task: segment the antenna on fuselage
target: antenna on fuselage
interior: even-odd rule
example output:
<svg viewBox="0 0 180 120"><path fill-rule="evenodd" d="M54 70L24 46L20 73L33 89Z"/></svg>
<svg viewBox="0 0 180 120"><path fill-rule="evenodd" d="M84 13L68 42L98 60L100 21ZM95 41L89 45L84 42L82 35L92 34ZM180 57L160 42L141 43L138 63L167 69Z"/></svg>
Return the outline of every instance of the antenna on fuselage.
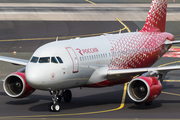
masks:
<svg viewBox="0 0 180 120"><path fill-rule="evenodd" d="M56 38L56 43L58 40L58 35Z"/></svg>

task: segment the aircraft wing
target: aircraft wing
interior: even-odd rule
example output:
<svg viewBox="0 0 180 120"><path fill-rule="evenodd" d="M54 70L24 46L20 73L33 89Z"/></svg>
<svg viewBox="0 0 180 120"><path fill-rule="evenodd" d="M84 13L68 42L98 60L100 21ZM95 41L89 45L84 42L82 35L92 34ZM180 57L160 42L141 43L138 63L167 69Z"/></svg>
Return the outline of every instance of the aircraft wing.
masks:
<svg viewBox="0 0 180 120"><path fill-rule="evenodd" d="M10 57L0 56L0 61L8 62L16 65L24 65L25 66L28 62L28 60L21 59L15 58Z"/></svg>
<svg viewBox="0 0 180 120"><path fill-rule="evenodd" d="M171 66L157 67L141 68L125 69L116 69L108 70L107 78L110 80L118 79L127 77L131 76L135 76L135 75L147 73L147 72L152 71L151 75L156 74L156 75L158 74L162 74L164 78L167 73L168 72L174 70L180 70L180 65L176 65L178 66Z"/></svg>

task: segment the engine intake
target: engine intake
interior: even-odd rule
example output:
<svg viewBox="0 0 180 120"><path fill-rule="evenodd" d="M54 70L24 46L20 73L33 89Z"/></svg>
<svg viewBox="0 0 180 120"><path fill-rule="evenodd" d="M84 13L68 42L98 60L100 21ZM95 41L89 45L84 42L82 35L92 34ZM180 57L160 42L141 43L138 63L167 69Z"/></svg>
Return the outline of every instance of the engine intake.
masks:
<svg viewBox="0 0 180 120"><path fill-rule="evenodd" d="M25 73L21 72L18 71L18 72L13 73L7 76L4 81L3 86L4 90L8 96L9 95L10 97L17 98L22 98L28 96L36 90L27 84L29 83L27 83L25 77Z"/></svg>
<svg viewBox="0 0 180 120"><path fill-rule="evenodd" d="M136 78L131 81L130 82L127 89L128 94L131 99L136 102L149 102L153 100L161 93L162 87L162 86L159 80L155 77L147 77L141 76Z"/></svg>

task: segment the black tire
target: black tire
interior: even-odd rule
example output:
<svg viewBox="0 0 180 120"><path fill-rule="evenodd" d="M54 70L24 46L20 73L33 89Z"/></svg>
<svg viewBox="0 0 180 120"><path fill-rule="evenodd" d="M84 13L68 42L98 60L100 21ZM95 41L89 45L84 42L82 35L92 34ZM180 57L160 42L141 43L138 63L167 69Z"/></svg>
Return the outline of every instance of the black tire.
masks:
<svg viewBox="0 0 180 120"><path fill-rule="evenodd" d="M60 105L58 104L54 104L53 107L53 111L55 112L59 112L60 110Z"/></svg>
<svg viewBox="0 0 180 120"><path fill-rule="evenodd" d="M70 90L65 90L63 94L64 100L66 102L70 102L72 98L72 94Z"/></svg>
<svg viewBox="0 0 180 120"><path fill-rule="evenodd" d="M50 103L48 108L50 112L59 112L60 110L60 105L59 104L55 104L51 103L51 105Z"/></svg>
<svg viewBox="0 0 180 120"><path fill-rule="evenodd" d="M49 104L48 108L50 112L53 112L54 108L53 110L53 103Z"/></svg>

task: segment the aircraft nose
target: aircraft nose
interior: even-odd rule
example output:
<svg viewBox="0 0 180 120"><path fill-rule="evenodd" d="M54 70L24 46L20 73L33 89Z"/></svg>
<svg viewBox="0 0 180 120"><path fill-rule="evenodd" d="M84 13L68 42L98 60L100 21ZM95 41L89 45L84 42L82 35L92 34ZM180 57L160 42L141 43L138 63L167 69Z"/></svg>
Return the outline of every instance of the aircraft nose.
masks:
<svg viewBox="0 0 180 120"><path fill-rule="evenodd" d="M34 88L39 88L39 87L42 83L40 76L43 76L39 74L42 72L38 72L41 70L37 67L32 66L34 65L28 65L26 66L26 70L25 74L26 80L29 85Z"/></svg>

